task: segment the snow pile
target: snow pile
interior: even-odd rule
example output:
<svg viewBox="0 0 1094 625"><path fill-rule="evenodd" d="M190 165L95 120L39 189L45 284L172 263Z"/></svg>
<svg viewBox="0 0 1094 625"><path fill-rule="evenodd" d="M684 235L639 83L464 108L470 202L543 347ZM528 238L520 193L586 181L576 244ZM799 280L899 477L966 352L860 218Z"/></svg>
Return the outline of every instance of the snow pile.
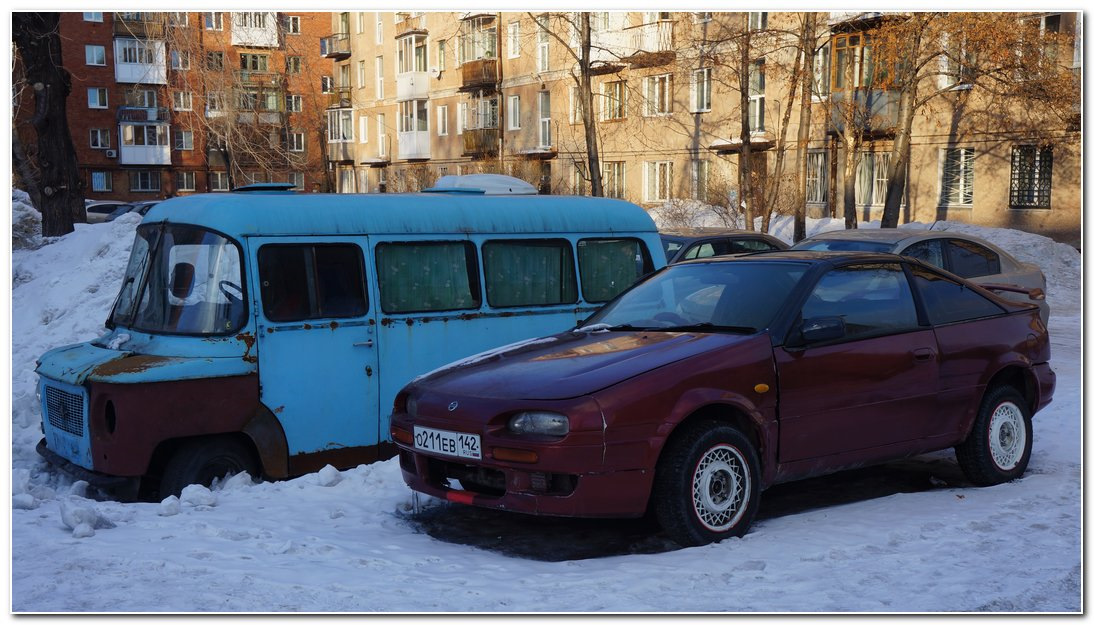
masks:
<svg viewBox="0 0 1094 625"><path fill-rule="evenodd" d="M41 246L43 242L41 235L41 224L42 218L40 212L33 206L27 193L21 190L12 189L12 249L34 249Z"/></svg>

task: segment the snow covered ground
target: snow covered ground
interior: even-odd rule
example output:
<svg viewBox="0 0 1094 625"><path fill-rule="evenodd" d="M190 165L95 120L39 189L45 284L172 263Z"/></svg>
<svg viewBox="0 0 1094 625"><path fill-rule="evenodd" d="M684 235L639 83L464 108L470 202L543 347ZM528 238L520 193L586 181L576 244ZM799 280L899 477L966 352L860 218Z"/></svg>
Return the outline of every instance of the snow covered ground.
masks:
<svg viewBox="0 0 1094 625"><path fill-rule="evenodd" d="M116 292L138 217L128 215L112 223L77 226L76 232L35 249L12 250L12 354L11 607L14 612L357 613L485 612L490 613L593 612L1077 612L1081 610L1081 260L1076 250L1035 235L942 222L933 226L976 233L1041 266L1049 278L1053 366L1059 377L1054 403L1034 419L1035 439L1032 459L1024 479L992 488L973 488L964 483L949 451L879 469L772 489L768 506L747 536L699 548L673 549L653 531L619 522L618 529L638 537L590 558L517 557L506 547L508 534L534 543L542 530L546 553L613 533L616 523L534 519L492 512L482 518L435 500L418 501L403 484L396 460L339 471L330 468L289 481L262 484L240 475L211 490L191 486L179 500L128 505L88 498L86 488L53 470L36 455L40 414L34 398L34 360L47 348L97 337ZM909 477L917 488L878 489L892 475ZM464 521L463 536L442 539L446 519ZM809 220L809 232L842 227L838 220ZM773 234L789 240L790 224L777 220Z"/></svg>

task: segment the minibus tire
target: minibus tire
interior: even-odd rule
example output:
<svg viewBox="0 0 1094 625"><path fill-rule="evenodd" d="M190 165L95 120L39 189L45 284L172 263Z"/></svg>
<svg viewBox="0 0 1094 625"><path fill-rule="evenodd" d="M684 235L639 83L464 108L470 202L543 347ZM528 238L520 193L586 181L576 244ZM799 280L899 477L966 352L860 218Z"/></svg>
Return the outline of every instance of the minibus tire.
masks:
<svg viewBox="0 0 1094 625"><path fill-rule="evenodd" d="M225 437L215 437L192 440L180 446L175 452L165 466L160 483L160 497L179 496L184 488L191 484L211 485L214 479L221 479L227 476L245 472L252 476L257 475L257 464L250 449L236 439Z"/></svg>

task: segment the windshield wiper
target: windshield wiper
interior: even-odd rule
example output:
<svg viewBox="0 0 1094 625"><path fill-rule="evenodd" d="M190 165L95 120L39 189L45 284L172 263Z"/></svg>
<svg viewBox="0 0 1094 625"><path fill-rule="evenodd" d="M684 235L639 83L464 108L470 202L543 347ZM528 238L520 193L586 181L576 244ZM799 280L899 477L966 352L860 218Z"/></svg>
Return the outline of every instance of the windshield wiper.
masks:
<svg viewBox="0 0 1094 625"><path fill-rule="evenodd" d="M689 331L708 332L721 332L741 334L753 334L758 330L752 327L740 326L716 325L710 322L703 322L694 324L652 328L648 329L658 331L685 332Z"/></svg>

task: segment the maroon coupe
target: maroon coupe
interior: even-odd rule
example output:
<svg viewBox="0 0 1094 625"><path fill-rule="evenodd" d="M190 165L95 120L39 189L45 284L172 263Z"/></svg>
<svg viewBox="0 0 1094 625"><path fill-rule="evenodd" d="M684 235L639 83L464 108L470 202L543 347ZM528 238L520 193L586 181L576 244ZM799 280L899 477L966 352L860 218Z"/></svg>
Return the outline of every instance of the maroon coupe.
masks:
<svg viewBox="0 0 1094 625"><path fill-rule="evenodd" d="M459 362L410 383L397 397L391 424L404 478L412 489L455 502L534 514L593 517L637 517L651 510L669 535L682 545L697 545L745 533L757 512L761 490L778 483L952 447L967 478L976 485L992 485L1021 477L1032 453L1032 415L1051 401L1056 377L1049 365L1049 338L1035 304L1017 303L914 259L885 254L788 251L673 264L629 289L573 331L519 344Z"/></svg>

